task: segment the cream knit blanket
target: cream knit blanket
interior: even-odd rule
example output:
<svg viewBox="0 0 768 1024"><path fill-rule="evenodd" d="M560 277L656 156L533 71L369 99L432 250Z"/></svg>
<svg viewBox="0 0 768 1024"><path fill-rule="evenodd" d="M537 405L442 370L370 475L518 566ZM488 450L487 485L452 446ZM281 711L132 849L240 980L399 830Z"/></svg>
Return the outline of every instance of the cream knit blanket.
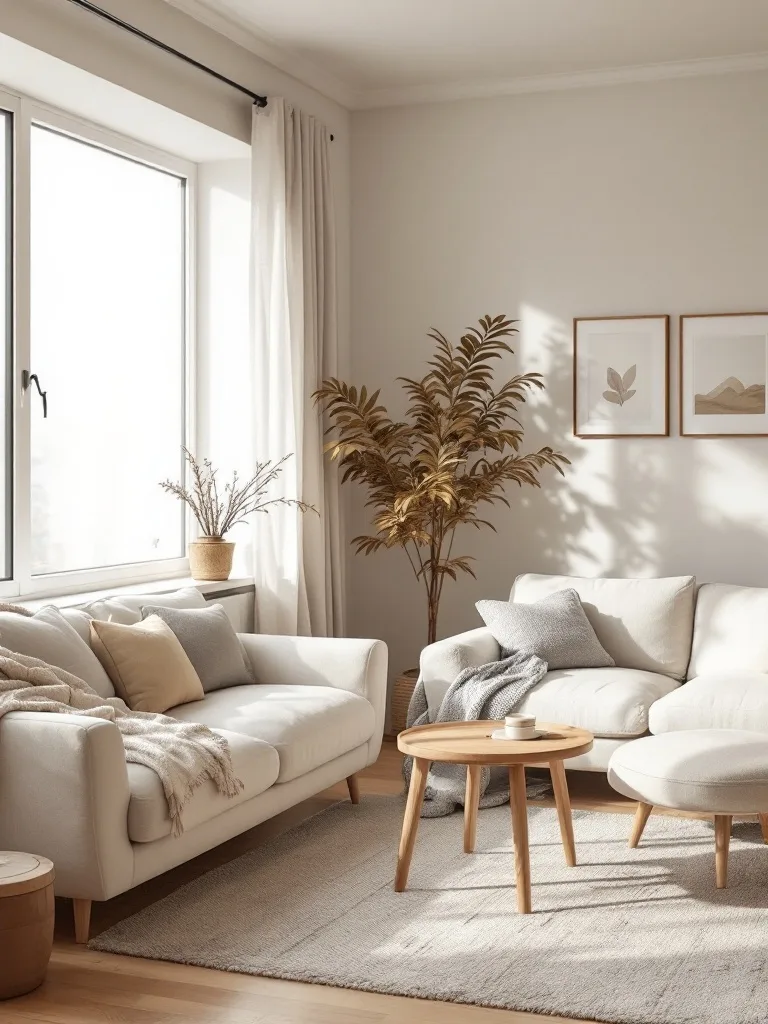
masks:
<svg viewBox="0 0 768 1024"><path fill-rule="evenodd" d="M212 780L220 793L232 798L243 790L243 783L235 776L228 744L225 738L203 725L177 721L165 715L131 711L120 698L103 698L76 676L42 661L0 647L0 718L13 711L65 713L113 721L121 734L127 762L145 765L154 771L160 779L168 805L173 835L178 836L183 832L182 812L194 791L207 780Z"/></svg>

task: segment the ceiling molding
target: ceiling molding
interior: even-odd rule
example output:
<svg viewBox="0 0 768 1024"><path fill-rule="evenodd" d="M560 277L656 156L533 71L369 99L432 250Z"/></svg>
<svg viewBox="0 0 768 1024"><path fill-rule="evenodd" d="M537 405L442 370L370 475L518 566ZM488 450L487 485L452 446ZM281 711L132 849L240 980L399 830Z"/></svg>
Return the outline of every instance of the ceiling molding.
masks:
<svg viewBox="0 0 768 1024"><path fill-rule="evenodd" d="M279 69L349 109L365 109L566 90L756 71L768 69L768 52L762 52L673 62L605 68L578 72L487 80L458 81L370 90L360 89L342 81L301 56L264 35L260 35L212 9L199 0L165 0L169 4Z"/></svg>
<svg viewBox="0 0 768 1024"><path fill-rule="evenodd" d="M359 92L354 96L355 109L364 109L512 95L589 88L620 84L649 82L763 70L768 69L768 53L762 52L727 57L705 58L677 62L609 68L566 74L553 74L497 80L442 83Z"/></svg>
<svg viewBox="0 0 768 1024"><path fill-rule="evenodd" d="M264 60L268 63L347 108L355 107L357 98L355 91L335 77L294 52L287 49L265 36L258 35L240 24L209 8L198 0L164 0L170 5Z"/></svg>

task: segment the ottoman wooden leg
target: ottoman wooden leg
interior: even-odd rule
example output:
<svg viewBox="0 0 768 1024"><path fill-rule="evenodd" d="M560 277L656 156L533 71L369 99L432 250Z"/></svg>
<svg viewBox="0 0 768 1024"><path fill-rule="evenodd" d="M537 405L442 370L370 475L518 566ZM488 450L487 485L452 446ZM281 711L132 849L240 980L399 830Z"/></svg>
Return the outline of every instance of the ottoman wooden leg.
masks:
<svg viewBox="0 0 768 1024"><path fill-rule="evenodd" d="M768 845L768 814L760 814L759 816L764 842Z"/></svg>
<svg viewBox="0 0 768 1024"><path fill-rule="evenodd" d="M654 806L643 802L639 802L637 808L629 841L629 848L637 848L639 844L647 822Z"/></svg>
<svg viewBox="0 0 768 1024"><path fill-rule="evenodd" d="M476 838L477 818L478 814L482 765L467 765L466 789L465 793L463 847L465 853L474 853Z"/></svg>
<svg viewBox="0 0 768 1024"><path fill-rule="evenodd" d="M406 888L411 861L413 853L430 763L427 759L414 757L410 785L407 800L399 849L394 888L396 892L402 892Z"/></svg>
<svg viewBox="0 0 768 1024"><path fill-rule="evenodd" d="M729 850L732 822L732 815L715 815L714 819L715 829L716 857L716 883L719 890L727 887Z"/></svg>

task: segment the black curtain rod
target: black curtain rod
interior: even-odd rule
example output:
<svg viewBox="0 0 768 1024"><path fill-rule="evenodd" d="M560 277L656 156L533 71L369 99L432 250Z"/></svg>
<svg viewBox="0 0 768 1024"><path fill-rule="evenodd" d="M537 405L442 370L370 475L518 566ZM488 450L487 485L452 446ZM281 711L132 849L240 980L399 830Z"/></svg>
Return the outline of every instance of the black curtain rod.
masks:
<svg viewBox="0 0 768 1024"><path fill-rule="evenodd" d="M246 95L259 107L266 107L268 101L266 96L260 95L223 75L211 68L181 52L92 3L87 0L68 0L74 5L105 20L164 51Z"/></svg>

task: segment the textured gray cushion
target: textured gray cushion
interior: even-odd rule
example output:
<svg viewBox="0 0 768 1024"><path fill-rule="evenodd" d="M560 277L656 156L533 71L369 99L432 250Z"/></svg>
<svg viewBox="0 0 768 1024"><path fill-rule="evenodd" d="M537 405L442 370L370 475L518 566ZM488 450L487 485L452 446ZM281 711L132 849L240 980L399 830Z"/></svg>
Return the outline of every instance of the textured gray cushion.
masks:
<svg viewBox="0 0 768 1024"><path fill-rule="evenodd" d="M222 605L216 604L202 609L183 609L146 605L142 609L142 618L152 615L158 615L174 632L195 669L206 692L236 685L253 683L254 679L242 647Z"/></svg>
<svg viewBox="0 0 768 1024"><path fill-rule="evenodd" d="M523 651L535 654L546 661L550 670L614 666L614 661L601 645L588 619L575 589L563 589L534 603L521 603L485 600L476 603L478 611L503 651Z"/></svg>

